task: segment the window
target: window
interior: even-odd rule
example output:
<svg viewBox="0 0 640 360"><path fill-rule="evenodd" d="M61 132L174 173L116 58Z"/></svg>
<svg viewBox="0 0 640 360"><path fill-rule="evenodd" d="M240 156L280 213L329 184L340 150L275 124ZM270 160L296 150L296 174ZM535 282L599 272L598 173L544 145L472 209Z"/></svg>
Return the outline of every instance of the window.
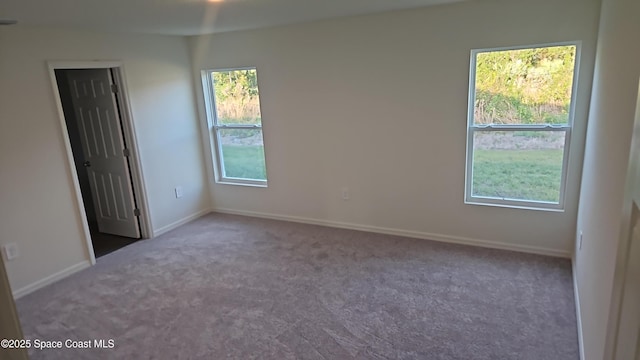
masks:
<svg viewBox="0 0 640 360"><path fill-rule="evenodd" d="M267 182L260 104L257 77L257 72L255 68L244 68L240 69L203 71L203 82L208 114L208 121L212 134L216 166L216 181L224 183L265 186Z"/></svg>
<svg viewBox="0 0 640 360"><path fill-rule="evenodd" d="M572 126L576 66L579 43L559 45L491 50L472 50L468 123L465 203L544 209L563 209L565 183L567 175L568 152Z"/></svg>

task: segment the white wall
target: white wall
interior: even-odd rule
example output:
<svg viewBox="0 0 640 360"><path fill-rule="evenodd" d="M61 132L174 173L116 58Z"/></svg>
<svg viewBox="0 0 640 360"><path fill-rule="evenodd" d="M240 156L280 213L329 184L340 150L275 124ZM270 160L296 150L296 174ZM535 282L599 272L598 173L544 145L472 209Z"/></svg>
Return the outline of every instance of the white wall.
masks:
<svg viewBox="0 0 640 360"><path fill-rule="evenodd" d="M578 230L583 230L583 249L576 249L575 262L584 338L585 359L611 359L610 355L604 353L607 327L618 247L618 238L620 230L624 187L627 169L631 132L633 124L640 73L640 21L640 3L636 0L603 0L594 79L584 165L584 175L581 188L579 215L577 223Z"/></svg>
<svg viewBox="0 0 640 360"><path fill-rule="evenodd" d="M314 220L398 229L428 236L432 234L497 242L508 247L569 255L573 246L585 127L589 99L599 8L599 0L492 1L488 0L266 29L194 37L189 40L197 82L200 69L257 66L260 86L269 188L264 189L212 183L213 208L280 216L294 216ZM577 98L576 125L572 143L565 213L464 205L465 143L470 49L556 42L582 39L583 49ZM341 201L340 190L344 185L351 189L351 200ZM204 113L200 97L200 112Z"/></svg>
<svg viewBox="0 0 640 360"><path fill-rule="evenodd" d="M0 243L17 242L21 252L21 257L6 264L13 291L22 289L44 278L87 260L87 254L82 229L57 111L46 61L55 60L124 60L133 117L137 133L153 228L157 230L209 207L210 203L200 134L197 120L187 47L185 38L123 34L102 34L16 26L0 28L0 190ZM176 185L184 186L184 197L176 200L173 190Z"/></svg>

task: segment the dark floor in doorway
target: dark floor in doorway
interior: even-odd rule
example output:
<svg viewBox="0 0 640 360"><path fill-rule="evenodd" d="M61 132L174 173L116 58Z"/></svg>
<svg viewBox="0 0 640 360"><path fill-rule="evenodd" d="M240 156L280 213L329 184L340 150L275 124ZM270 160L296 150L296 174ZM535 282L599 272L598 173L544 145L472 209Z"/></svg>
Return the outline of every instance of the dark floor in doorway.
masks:
<svg viewBox="0 0 640 360"><path fill-rule="evenodd" d="M106 255L126 246L131 244L137 241L138 239L124 237L108 234L102 233L95 231L91 231L91 236L94 252L96 258Z"/></svg>

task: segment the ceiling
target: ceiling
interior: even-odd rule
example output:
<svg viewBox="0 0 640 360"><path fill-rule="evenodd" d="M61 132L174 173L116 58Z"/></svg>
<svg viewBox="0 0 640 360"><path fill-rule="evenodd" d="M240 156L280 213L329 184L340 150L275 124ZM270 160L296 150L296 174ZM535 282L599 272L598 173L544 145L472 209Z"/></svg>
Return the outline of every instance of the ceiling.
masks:
<svg viewBox="0 0 640 360"><path fill-rule="evenodd" d="M14 19L19 21L19 25L32 26L48 26L92 30L149 33L175 35L191 35L259 28L347 16L376 13L393 10L406 9L456 2L461 0L0 0L0 19Z"/></svg>

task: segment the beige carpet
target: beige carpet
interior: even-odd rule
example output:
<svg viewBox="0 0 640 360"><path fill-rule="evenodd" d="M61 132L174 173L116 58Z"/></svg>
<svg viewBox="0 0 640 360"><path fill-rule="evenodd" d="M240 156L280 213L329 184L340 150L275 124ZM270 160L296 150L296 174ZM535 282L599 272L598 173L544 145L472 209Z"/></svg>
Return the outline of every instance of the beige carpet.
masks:
<svg viewBox="0 0 640 360"><path fill-rule="evenodd" d="M578 359L577 334L570 261L561 259L315 226L226 215L211 214L153 240L141 241L100 258L95 266L18 300L18 306L26 337L35 340L75 340L114 339L114 349L66 350L31 350L32 359L532 359Z"/></svg>

